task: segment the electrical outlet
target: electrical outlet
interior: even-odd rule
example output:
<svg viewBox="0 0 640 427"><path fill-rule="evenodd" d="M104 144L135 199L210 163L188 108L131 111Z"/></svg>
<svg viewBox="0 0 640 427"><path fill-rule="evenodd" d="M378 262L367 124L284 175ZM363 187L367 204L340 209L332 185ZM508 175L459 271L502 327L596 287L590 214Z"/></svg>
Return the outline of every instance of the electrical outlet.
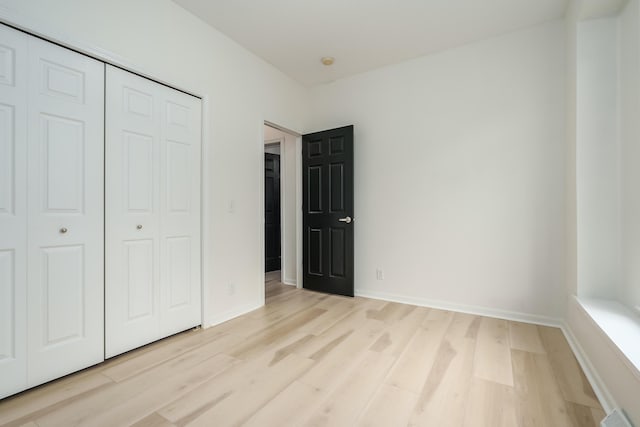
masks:
<svg viewBox="0 0 640 427"><path fill-rule="evenodd" d="M384 277L383 270L379 268L377 269L376 270L376 279L379 280L384 280Z"/></svg>
<svg viewBox="0 0 640 427"><path fill-rule="evenodd" d="M228 286L228 294L230 295L234 295L236 290L235 288L235 284L233 283L229 283Z"/></svg>

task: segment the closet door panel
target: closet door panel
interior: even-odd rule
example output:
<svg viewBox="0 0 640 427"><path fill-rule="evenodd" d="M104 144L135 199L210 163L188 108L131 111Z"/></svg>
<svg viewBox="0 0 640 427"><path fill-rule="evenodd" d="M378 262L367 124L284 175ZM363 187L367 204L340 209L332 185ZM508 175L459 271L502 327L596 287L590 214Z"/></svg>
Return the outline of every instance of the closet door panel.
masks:
<svg viewBox="0 0 640 427"><path fill-rule="evenodd" d="M106 121L106 231L106 356L111 357L160 338L160 244L159 239L160 217L160 162L161 150L160 127L160 101L153 82L107 65Z"/></svg>
<svg viewBox="0 0 640 427"><path fill-rule="evenodd" d="M28 143L28 217L29 231L28 240L29 262L28 285L28 328L29 332L28 383L32 386L100 362L104 358L103 348L103 289L104 274L103 255L104 210L103 198L104 104L104 64L35 38L29 38Z"/></svg>
<svg viewBox="0 0 640 427"><path fill-rule="evenodd" d="M162 331L165 336L199 325L201 321L200 213L201 103L199 99L171 89L163 87L162 131L163 143L162 175L163 189L161 193L162 218L161 229L161 277L163 281L161 300L162 310Z"/></svg>
<svg viewBox="0 0 640 427"><path fill-rule="evenodd" d="M27 301L26 297L27 273L27 134L27 36L0 24L0 379L0 399L27 387Z"/></svg>
<svg viewBox="0 0 640 427"><path fill-rule="evenodd" d="M201 324L200 230L200 178L201 104L199 99L108 65L107 70L106 201L106 356L110 357L172 334Z"/></svg>

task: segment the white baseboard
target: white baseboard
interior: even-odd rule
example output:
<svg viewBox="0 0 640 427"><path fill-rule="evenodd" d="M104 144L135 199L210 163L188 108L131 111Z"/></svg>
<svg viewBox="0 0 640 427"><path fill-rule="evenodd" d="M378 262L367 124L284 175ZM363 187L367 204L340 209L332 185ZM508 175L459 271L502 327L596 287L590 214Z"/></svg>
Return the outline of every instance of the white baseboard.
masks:
<svg viewBox="0 0 640 427"><path fill-rule="evenodd" d="M265 304L261 302L255 302L246 304L240 306L226 311L215 316L207 321L203 328L207 328L212 327L237 317L262 307Z"/></svg>
<svg viewBox="0 0 640 427"><path fill-rule="evenodd" d="M491 308L461 304L395 294L366 290L355 290L356 296L427 307L459 312L527 323L557 327L562 327L563 323L562 319L545 316L523 313Z"/></svg>
<svg viewBox="0 0 640 427"><path fill-rule="evenodd" d="M288 279L284 278L282 282L283 284L293 286L297 286L296 280L294 279Z"/></svg>
<svg viewBox="0 0 640 427"><path fill-rule="evenodd" d="M617 407L615 401L605 384L602 380L569 326L565 321L561 327L565 337L585 374L604 410L608 414Z"/></svg>

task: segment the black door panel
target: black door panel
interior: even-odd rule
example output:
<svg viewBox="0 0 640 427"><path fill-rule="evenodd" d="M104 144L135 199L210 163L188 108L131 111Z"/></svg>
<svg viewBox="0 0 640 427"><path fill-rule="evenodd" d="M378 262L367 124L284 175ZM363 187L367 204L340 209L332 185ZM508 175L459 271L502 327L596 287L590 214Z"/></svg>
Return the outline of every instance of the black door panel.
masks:
<svg viewBox="0 0 640 427"><path fill-rule="evenodd" d="M346 127L304 135L302 147L303 167L303 283L305 288L318 291L350 296L354 295L354 225L352 221L354 216L353 157L353 126Z"/></svg>
<svg viewBox="0 0 640 427"><path fill-rule="evenodd" d="M281 223L280 196L280 156L276 154L265 153L265 272L280 270L281 266Z"/></svg>

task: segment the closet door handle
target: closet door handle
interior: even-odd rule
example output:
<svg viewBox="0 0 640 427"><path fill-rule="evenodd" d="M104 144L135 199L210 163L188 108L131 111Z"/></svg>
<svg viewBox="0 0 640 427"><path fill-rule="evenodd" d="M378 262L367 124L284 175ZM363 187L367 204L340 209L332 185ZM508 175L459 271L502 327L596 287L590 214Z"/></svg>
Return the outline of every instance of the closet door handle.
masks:
<svg viewBox="0 0 640 427"><path fill-rule="evenodd" d="M137 230L140 230L144 227L140 224L138 224L136 227Z"/></svg>
<svg viewBox="0 0 640 427"><path fill-rule="evenodd" d="M59 232L62 234L66 234L68 231L68 229L64 227L60 228Z"/></svg>

